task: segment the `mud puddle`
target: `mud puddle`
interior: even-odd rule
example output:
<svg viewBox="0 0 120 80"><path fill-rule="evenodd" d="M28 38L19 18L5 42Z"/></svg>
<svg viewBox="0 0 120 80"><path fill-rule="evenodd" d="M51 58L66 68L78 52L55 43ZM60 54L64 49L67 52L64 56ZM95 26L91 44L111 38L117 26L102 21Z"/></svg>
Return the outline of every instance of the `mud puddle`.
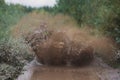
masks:
<svg viewBox="0 0 120 80"><path fill-rule="evenodd" d="M118 69L114 69L110 67L104 63L103 63L101 59L97 58L96 58L91 65L82 67L67 67L69 66L65 67L52 67L48 66L38 65L30 66L34 64L33 63L31 64L27 67L27 71L24 72L24 74L20 75L18 79L16 80L120 80L120 70Z"/></svg>

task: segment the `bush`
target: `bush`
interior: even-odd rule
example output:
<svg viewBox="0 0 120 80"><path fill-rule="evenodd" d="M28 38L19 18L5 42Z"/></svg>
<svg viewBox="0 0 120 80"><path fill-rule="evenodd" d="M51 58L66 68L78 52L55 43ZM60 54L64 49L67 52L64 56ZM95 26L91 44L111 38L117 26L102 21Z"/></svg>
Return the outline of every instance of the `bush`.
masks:
<svg viewBox="0 0 120 80"><path fill-rule="evenodd" d="M29 49L27 45L25 45L25 43L21 40L9 39L9 40L5 42L5 41L0 43L0 80L15 80L20 74L22 70L24 65L33 59L33 57L32 53Z"/></svg>

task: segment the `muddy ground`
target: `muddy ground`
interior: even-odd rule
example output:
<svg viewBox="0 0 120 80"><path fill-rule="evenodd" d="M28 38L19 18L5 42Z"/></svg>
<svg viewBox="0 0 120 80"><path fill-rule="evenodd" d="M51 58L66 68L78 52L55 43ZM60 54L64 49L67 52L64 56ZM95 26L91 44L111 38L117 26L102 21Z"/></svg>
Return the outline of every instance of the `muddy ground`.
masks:
<svg viewBox="0 0 120 80"><path fill-rule="evenodd" d="M73 67L69 66L65 67L54 67L39 65L35 65L35 62L33 61L29 64L25 66L26 71L22 72L24 73L18 77L18 80L120 80L120 69L114 69L109 66L103 62L100 58L96 57L95 57L94 61L89 65L80 67Z"/></svg>

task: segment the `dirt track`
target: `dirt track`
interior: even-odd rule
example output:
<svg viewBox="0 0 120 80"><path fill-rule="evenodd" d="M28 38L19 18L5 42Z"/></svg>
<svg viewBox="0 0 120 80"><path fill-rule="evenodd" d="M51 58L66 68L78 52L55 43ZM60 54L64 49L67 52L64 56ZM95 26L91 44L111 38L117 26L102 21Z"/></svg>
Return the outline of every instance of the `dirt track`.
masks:
<svg viewBox="0 0 120 80"><path fill-rule="evenodd" d="M31 66L30 68L30 65L34 63L33 61L29 66L29 69L27 66L27 71L25 71L23 75L19 76L18 80L120 80L120 70L116 69L114 69L103 63L103 61L99 58L95 58L95 59L92 63L91 65L82 67L56 67L40 66ZM30 77L32 74L32 78Z"/></svg>

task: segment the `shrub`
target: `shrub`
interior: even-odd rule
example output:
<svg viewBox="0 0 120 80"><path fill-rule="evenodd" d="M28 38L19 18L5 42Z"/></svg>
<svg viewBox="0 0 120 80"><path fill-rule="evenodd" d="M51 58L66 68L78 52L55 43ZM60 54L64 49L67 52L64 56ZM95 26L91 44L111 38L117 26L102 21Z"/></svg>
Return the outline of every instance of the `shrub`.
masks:
<svg viewBox="0 0 120 80"><path fill-rule="evenodd" d="M27 45L25 45L25 43L21 40L9 39L9 40L5 42L5 41L0 43L0 80L15 80L20 74L24 65L25 64L33 59L33 57L31 51L29 50Z"/></svg>

